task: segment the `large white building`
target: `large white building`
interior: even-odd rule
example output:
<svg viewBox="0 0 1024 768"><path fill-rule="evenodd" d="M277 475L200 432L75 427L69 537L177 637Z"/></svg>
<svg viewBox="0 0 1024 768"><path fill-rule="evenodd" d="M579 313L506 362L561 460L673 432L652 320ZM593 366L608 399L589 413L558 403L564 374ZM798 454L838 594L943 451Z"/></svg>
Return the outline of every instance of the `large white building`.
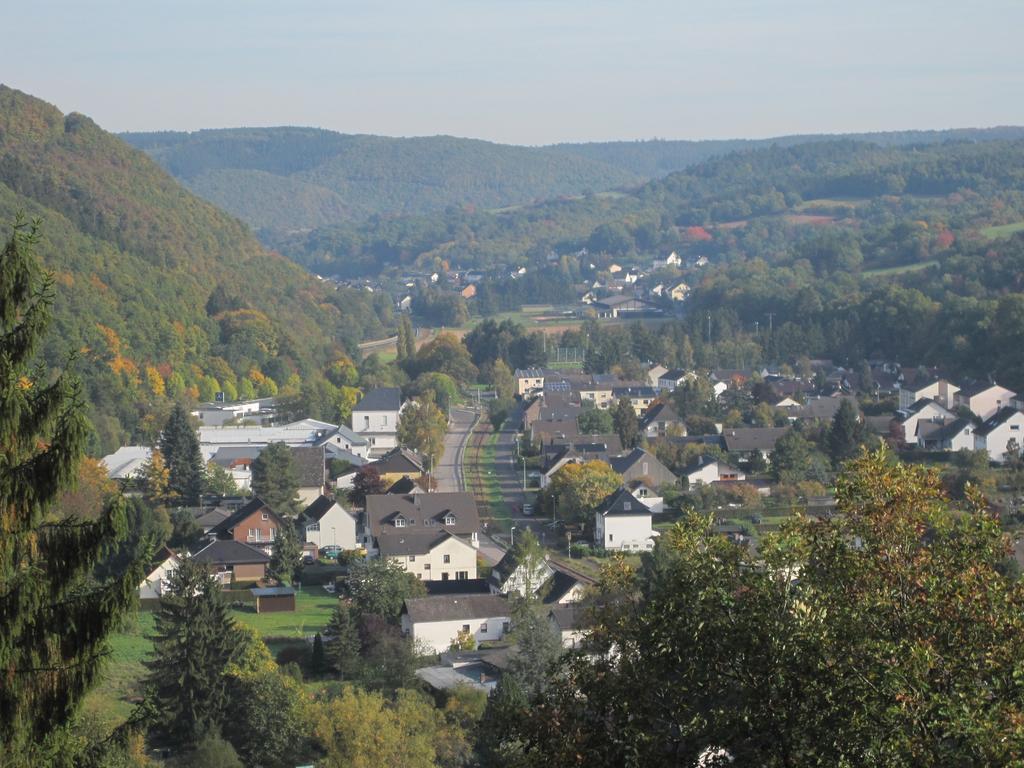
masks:
<svg viewBox="0 0 1024 768"><path fill-rule="evenodd" d="M359 545L357 534L357 522L354 516L331 497L322 495L305 508L299 516L297 521L303 536L303 541L314 545L318 549L330 545L336 545L346 550L356 549Z"/></svg>
<svg viewBox="0 0 1024 768"><path fill-rule="evenodd" d="M1009 407L1003 407L974 431L975 450L986 450L992 462L1004 463L1012 455L1020 456L1024 443L1024 413Z"/></svg>
<svg viewBox="0 0 1024 768"><path fill-rule="evenodd" d="M380 457L398 445L397 432L403 402L400 388L395 387L369 390L352 410L351 419L351 429L361 437L367 440L369 445L369 456Z"/></svg>
<svg viewBox="0 0 1024 768"><path fill-rule="evenodd" d="M655 537L659 536L652 528L651 510L623 487L608 496L595 511L594 544L606 550L637 551L648 551L653 549Z"/></svg>
<svg viewBox="0 0 1024 768"><path fill-rule="evenodd" d="M401 616L402 631L413 639L414 644L428 652L441 653L449 649L461 634L470 635L478 646L481 642L501 640L511 629L511 611L508 601L499 595L485 594L445 595L406 599Z"/></svg>

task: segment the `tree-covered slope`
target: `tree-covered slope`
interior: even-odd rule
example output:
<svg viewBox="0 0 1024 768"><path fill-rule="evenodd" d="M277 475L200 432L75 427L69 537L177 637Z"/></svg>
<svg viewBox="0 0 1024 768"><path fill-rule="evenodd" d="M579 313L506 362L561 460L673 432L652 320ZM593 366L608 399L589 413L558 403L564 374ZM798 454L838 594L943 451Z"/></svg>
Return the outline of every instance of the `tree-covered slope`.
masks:
<svg viewBox="0 0 1024 768"><path fill-rule="evenodd" d="M126 134L122 138L146 152L190 189L259 229L302 229L382 214L416 214L441 212L449 207L495 208L639 183L642 178L626 170L568 153L442 136L403 139L365 135L347 135L324 130L285 128L206 130L189 133L173 132ZM280 203L293 189L298 191L284 208Z"/></svg>
<svg viewBox="0 0 1024 768"><path fill-rule="evenodd" d="M266 392L289 386L354 345L364 333L379 334L390 309L360 293L332 291L289 260L262 249L243 224L187 191L142 153L79 114L64 115L55 107L18 91L0 85L0 222L11 222L18 213L43 219L39 252L56 281L55 332L45 352L47 363L56 364L71 354L77 354L103 447L142 429L141 418L155 398L206 397L216 390Z"/></svg>

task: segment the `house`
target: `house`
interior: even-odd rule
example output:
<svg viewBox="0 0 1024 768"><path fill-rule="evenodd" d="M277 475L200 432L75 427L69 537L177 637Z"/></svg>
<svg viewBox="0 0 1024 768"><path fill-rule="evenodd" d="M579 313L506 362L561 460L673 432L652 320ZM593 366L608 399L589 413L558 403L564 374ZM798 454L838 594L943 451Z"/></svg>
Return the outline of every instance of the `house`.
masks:
<svg viewBox="0 0 1024 768"><path fill-rule="evenodd" d="M926 435L919 435L918 443L924 450L933 451L945 451L974 450L974 424L970 419L958 418L942 424L936 429L931 431Z"/></svg>
<svg viewBox="0 0 1024 768"><path fill-rule="evenodd" d="M405 599L401 614L401 626L404 634L411 637L414 644L429 652L439 654L448 650L461 634L470 635L478 646L481 642L501 640L511 629L511 610L508 602L503 596L489 595L447 595Z"/></svg>
<svg viewBox="0 0 1024 768"><path fill-rule="evenodd" d="M613 388L617 377L606 375L592 375L588 382L581 384L578 391L581 402L588 401L598 408L607 408L613 401Z"/></svg>
<svg viewBox="0 0 1024 768"><path fill-rule="evenodd" d="M236 540L215 540L193 556L194 561L203 565L221 584L226 585L236 582L262 581L266 574L266 568L270 560L269 555L261 549Z"/></svg>
<svg viewBox="0 0 1024 768"><path fill-rule="evenodd" d="M375 468L384 482L389 485L405 477L416 478L423 476L425 471L423 458L413 450L402 447L396 447L374 462L369 465Z"/></svg>
<svg viewBox="0 0 1024 768"><path fill-rule="evenodd" d="M255 498L236 510L229 516L210 530L210 534L219 539L228 539L252 545L269 553L279 528L287 523L272 510L260 498Z"/></svg>
<svg viewBox="0 0 1024 768"><path fill-rule="evenodd" d="M251 588L250 592L254 597L256 613L285 612L294 612L296 608L296 593L294 588L283 586L275 587Z"/></svg>
<svg viewBox="0 0 1024 768"><path fill-rule="evenodd" d="M670 267L680 268L682 264L682 260L677 253L673 251L663 259L661 258L656 258L652 260L652 270L664 269Z"/></svg>
<svg viewBox="0 0 1024 768"><path fill-rule="evenodd" d="M553 605L548 612L548 619L553 631L559 635L563 649L576 649L583 641L588 624L585 619L585 611L579 606L575 604Z"/></svg>
<svg viewBox="0 0 1024 768"><path fill-rule="evenodd" d="M250 420L258 424L263 420L272 418L275 412L276 399L272 397L226 403L224 402L204 403L199 405L196 410L191 411L191 415L197 418L201 424L212 426L220 426L228 422L239 420Z"/></svg>
<svg viewBox="0 0 1024 768"><path fill-rule="evenodd" d="M181 565L181 558L172 550L166 547L161 547L152 559L147 569L147 575L138 588L138 596L140 600L149 600L158 599L162 596L167 580L171 573Z"/></svg>
<svg viewBox="0 0 1024 768"><path fill-rule="evenodd" d="M627 483L627 486L634 497L650 509L653 514L658 515L664 513L664 497L656 490L652 488L645 482L640 480Z"/></svg>
<svg viewBox="0 0 1024 768"><path fill-rule="evenodd" d="M218 447L207 463L213 463L226 470L231 476L238 488L243 491L248 491L251 486L251 465L263 450L264 445L250 445L246 446L224 446Z"/></svg>
<svg viewBox="0 0 1024 768"><path fill-rule="evenodd" d="M663 373L659 378L656 387L660 391L673 391L682 384L685 379L689 376L694 375L682 369L673 369Z"/></svg>
<svg viewBox="0 0 1024 768"><path fill-rule="evenodd" d="M1003 407L1011 406L1016 396L1015 392L994 383L984 383L961 389L954 394L954 407L965 407L981 419L985 420L994 415Z"/></svg>
<svg viewBox="0 0 1024 768"><path fill-rule="evenodd" d="M756 452L766 459L773 450L778 439L792 427L768 427L766 428L731 428L723 431L722 438L727 452L741 457L748 456Z"/></svg>
<svg viewBox="0 0 1024 768"><path fill-rule="evenodd" d="M920 422L930 422L936 424L942 424L954 420L954 415L948 410L936 401L928 399L922 399L915 402L908 408L900 412L899 424L902 431L902 441L909 445L917 445Z"/></svg>
<svg viewBox="0 0 1024 768"><path fill-rule="evenodd" d="M623 486L600 502L594 514L594 541L596 546L609 550L624 551L648 551L654 548L654 539L658 534L652 529L650 509L640 502Z"/></svg>
<svg viewBox="0 0 1024 768"><path fill-rule="evenodd" d="M684 469L683 476L688 480L688 487L693 488L700 485L723 481L745 481L745 475L742 471L710 457L702 455Z"/></svg>
<svg viewBox="0 0 1024 768"><path fill-rule="evenodd" d="M459 295L466 299L475 297L477 290L476 286L473 284L469 284L464 287L459 291Z"/></svg>
<svg viewBox="0 0 1024 768"><path fill-rule="evenodd" d="M859 405L855 396L849 395L843 395L832 397L809 397L802 406L798 406L790 411L789 415L804 419L830 422L834 419L844 401L850 402L856 414L860 414Z"/></svg>
<svg viewBox="0 0 1024 768"><path fill-rule="evenodd" d="M664 365L656 364L647 371L647 376L646 383L650 386L657 388L659 380L663 374L667 373L668 369Z"/></svg>
<svg viewBox="0 0 1024 768"><path fill-rule="evenodd" d="M469 493L427 493L403 496L387 495L368 495L366 502L366 525L365 544L370 555L390 559L423 580L464 580L477 578L477 550L479 546L479 518L474 498Z"/></svg>
<svg viewBox="0 0 1024 768"><path fill-rule="evenodd" d="M955 394L959 391L959 387L955 386L944 378L926 380L912 384L904 382L899 391L899 410L906 410L919 400L926 399L933 400L946 409L955 408Z"/></svg>
<svg viewBox="0 0 1024 768"><path fill-rule="evenodd" d="M426 492L424 488L408 475L404 475L403 477L396 481L386 489L385 493L391 495L406 495Z"/></svg>
<svg viewBox="0 0 1024 768"><path fill-rule="evenodd" d="M152 449L147 446L121 446L112 454L103 457L100 462L106 467L109 478L115 480L127 480L141 476L151 457Z"/></svg>
<svg viewBox="0 0 1024 768"><path fill-rule="evenodd" d="M649 302L631 295L620 295L606 297L595 302L591 305L599 318L618 318L622 316L626 317L644 314L660 314L661 310Z"/></svg>
<svg viewBox="0 0 1024 768"><path fill-rule="evenodd" d="M308 505L321 496L325 490L326 474L325 452L323 447L295 447L291 449L292 461L298 486L297 495L302 503Z"/></svg>
<svg viewBox="0 0 1024 768"><path fill-rule="evenodd" d="M622 455L609 458L609 463L615 472L623 478L624 483L628 484L634 481L644 481L648 486L656 489L666 485L675 485L677 477L652 454L643 448L634 448L629 452Z"/></svg>
<svg viewBox="0 0 1024 768"><path fill-rule="evenodd" d="M612 400L616 403L624 398L628 398L634 410L638 417L642 416L648 407L654 402L658 395L658 393L654 388L645 386L623 386L612 388Z"/></svg>
<svg viewBox="0 0 1024 768"><path fill-rule="evenodd" d="M315 444L325 448L329 458L335 457L346 458L343 452L351 453L362 459L368 458L370 446L369 440L361 436L345 425L339 425L335 429L324 434Z"/></svg>
<svg viewBox="0 0 1024 768"><path fill-rule="evenodd" d="M211 530L216 527L231 515L231 511L220 507L214 507L213 509L206 511L201 510L195 519L197 525L201 528L204 535L210 534Z"/></svg>
<svg viewBox="0 0 1024 768"><path fill-rule="evenodd" d="M396 309L400 312L406 312L411 311L413 300L411 295L406 294L396 301Z"/></svg>
<svg viewBox="0 0 1024 768"><path fill-rule="evenodd" d="M672 406L664 402L657 402L651 406L640 420L640 428L646 438L663 437L671 432L684 437L687 433L685 423Z"/></svg>
<svg viewBox="0 0 1024 768"><path fill-rule="evenodd" d="M256 447L263 447L276 442L284 443L290 447L303 446L315 446L340 428L336 425L313 419L304 419L278 426L200 426L198 431L200 448L204 461L208 461L220 448L230 446L251 448Z"/></svg>
<svg viewBox="0 0 1024 768"><path fill-rule="evenodd" d="M1024 413L1009 407L1002 407L999 411L988 419L974 431L975 450L986 450L992 462L1002 463L1014 456L1020 456L1024 440Z"/></svg>
<svg viewBox="0 0 1024 768"><path fill-rule="evenodd" d="M345 550L356 549L359 545L356 528L356 517L329 496L321 495L304 509L297 518L297 524L302 535L301 540L314 546L316 550L329 545L336 545Z"/></svg>
<svg viewBox="0 0 1024 768"><path fill-rule="evenodd" d="M370 390L363 397L353 408L351 416L351 429L369 442L370 456L380 456L398 445L397 438L398 425L403 404L401 390L395 386Z"/></svg>
<svg viewBox="0 0 1024 768"><path fill-rule="evenodd" d="M684 282L679 282L666 291L666 292L674 302L680 302L685 301L691 291L690 286Z"/></svg>
<svg viewBox="0 0 1024 768"><path fill-rule="evenodd" d="M538 368L517 369L513 372L516 380L516 394L521 397L543 390L545 374L543 370Z"/></svg>
<svg viewBox="0 0 1024 768"><path fill-rule="evenodd" d="M564 570L558 565L554 563L552 577L543 589L543 603L548 605L565 604L581 601L588 589L594 585L594 581L578 573L570 573Z"/></svg>
<svg viewBox="0 0 1024 768"><path fill-rule="evenodd" d="M533 564L533 569L528 571L526 564L518 561L515 549L509 549L498 563L493 567L489 581L490 591L494 594L508 595L512 593L523 595L529 585L534 595L542 591L544 587L554 575L554 571L545 558Z"/></svg>

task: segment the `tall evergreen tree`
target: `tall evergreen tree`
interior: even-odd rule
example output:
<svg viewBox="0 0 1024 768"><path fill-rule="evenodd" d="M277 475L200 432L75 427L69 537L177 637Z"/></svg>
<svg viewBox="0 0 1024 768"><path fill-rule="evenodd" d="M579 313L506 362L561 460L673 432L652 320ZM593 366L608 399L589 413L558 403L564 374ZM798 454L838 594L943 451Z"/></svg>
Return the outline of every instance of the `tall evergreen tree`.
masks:
<svg viewBox="0 0 1024 768"><path fill-rule="evenodd" d="M410 360L414 358L416 353L415 334L410 318L407 314L403 314L400 321L399 332L399 360Z"/></svg>
<svg viewBox="0 0 1024 768"><path fill-rule="evenodd" d="M253 493L280 515L294 515L298 513L298 485L297 472L291 451L285 443L270 443L251 464L252 477L251 482Z"/></svg>
<svg viewBox="0 0 1024 768"><path fill-rule="evenodd" d="M858 419L856 411L849 400L844 399L834 417L827 435L827 443L830 457L835 465L854 457L863 441L864 437L864 431L863 426Z"/></svg>
<svg viewBox="0 0 1024 768"><path fill-rule="evenodd" d="M272 549L270 563L268 564L267 575L271 578L287 584L294 584L297 570L302 553L302 548L298 540L297 533L291 520L285 518L282 526L278 528Z"/></svg>
<svg viewBox="0 0 1024 768"><path fill-rule="evenodd" d="M66 371L55 377L32 365L47 328L54 299L53 280L41 271L33 249L38 240L37 228L18 221L0 256L0 530L0 766L49 764L42 755L47 737L56 737L96 678L106 647L105 641L133 599L134 589L144 575L138 559L110 578L98 583L92 578L94 569L125 536L125 500L118 496L95 520L59 519L52 505L73 483L89 432L77 379Z"/></svg>
<svg viewBox="0 0 1024 768"><path fill-rule="evenodd" d="M361 647L356 614L349 602L343 600L338 603L325 631L325 657L327 662L337 673L342 680L354 680L358 678L361 669L360 654Z"/></svg>
<svg viewBox="0 0 1024 768"><path fill-rule="evenodd" d="M614 428L620 439L624 448L633 448L639 443L640 437L639 421L629 398L624 397L619 400L612 413L612 417Z"/></svg>
<svg viewBox="0 0 1024 768"><path fill-rule="evenodd" d="M203 483L203 464L197 434L185 409L180 404L175 406L168 419L160 438L160 449L169 474L168 490L181 503L192 506L198 505Z"/></svg>
<svg viewBox="0 0 1024 768"><path fill-rule="evenodd" d="M214 731L224 722L229 698L229 679L224 670L245 650L246 636L236 628L216 582L201 565L187 558L168 578L167 588L154 615L153 656L145 662L150 674L146 677L147 701L153 712L153 733L161 740L178 745L196 745L207 734Z"/></svg>

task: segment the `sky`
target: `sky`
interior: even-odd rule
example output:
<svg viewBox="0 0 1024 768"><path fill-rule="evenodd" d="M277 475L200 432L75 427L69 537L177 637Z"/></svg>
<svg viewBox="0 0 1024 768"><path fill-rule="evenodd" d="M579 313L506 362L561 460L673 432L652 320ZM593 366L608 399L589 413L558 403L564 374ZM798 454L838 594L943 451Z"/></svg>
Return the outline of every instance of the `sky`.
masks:
<svg viewBox="0 0 1024 768"><path fill-rule="evenodd" d="M35 0L18 6L18 29L8 25L0 51L0 81L71 111L83 112L111 131L291 125L397 136L448 134L516 144L645 139L755 138L798 133L831 133L1024 124L1024 58L1018 37L1024 25L1022 0L598 0L442 0L351 2L344 0L138 0Z"/></svg>

